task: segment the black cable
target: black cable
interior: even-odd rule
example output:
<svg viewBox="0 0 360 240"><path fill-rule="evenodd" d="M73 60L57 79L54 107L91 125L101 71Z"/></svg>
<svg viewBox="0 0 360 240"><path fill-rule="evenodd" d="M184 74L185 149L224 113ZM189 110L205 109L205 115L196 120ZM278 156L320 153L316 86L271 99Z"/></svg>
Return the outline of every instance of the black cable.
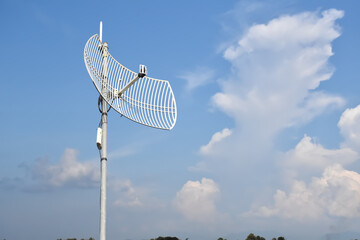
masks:
<svg viewBox="0 0 360 240"><path fill-rule="evenodd" d="M102 111L100 107L101 102L102 98L103 97L99 96L98 101L98 108L100 113L102 113Z"/></svg>
<svg viewBox="0 0 360 240"><path fill-rule="evenodd" d="M103 98L102 98L101 94L98 99L98 108L100 113L102 113L102 110L100 106L101 106L101 102ZM114 98L111 103L111 104L107 104L109 105L109 109L108 107L107 112L109 112L111 110L112 106L111 107L112 102L113 104Z"/></svg>

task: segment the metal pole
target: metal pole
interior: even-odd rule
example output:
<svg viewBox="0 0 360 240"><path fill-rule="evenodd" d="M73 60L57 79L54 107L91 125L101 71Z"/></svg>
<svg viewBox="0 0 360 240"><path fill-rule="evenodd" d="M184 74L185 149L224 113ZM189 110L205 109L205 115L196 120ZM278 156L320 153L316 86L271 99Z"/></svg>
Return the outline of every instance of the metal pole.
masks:
<svg viewBox="0 0 360 240"><path fill-rule="evenodd" d="M100 240L106 240L106 195L107 161L107 113L108 105L105 99L108 95L107 86L107 72L108 72L107 68L108 46L105 42L102 47L103 53L103 64L102 75L103 79L102 92L102 116L101 120L102 124L102 135L101 166L101 175L100 198Z"/></svg>

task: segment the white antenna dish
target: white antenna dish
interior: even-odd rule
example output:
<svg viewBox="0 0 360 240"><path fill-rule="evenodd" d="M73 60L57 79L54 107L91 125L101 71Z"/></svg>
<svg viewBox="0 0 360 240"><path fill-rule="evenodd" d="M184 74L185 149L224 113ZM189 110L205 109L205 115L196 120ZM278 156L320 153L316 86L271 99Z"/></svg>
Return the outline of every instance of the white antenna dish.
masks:
<svg viewBox="0 0 360 240"><path fill-rule="evenodd" d="M100 95L98 103L101 114L101 121L97 131L97 136L96 143L101 155L101 175L100 198L100 240L106 240L106 192L107 158L107 113L112 107L122 115L135 122L148 126L161 129L171 130L174 126L176 122L177 112L176 104L173 92L168 81L151 78L147 77L147 69L145 65L140 65L138 74L128 69L115 60L108 52L108 44L102 41L102 22L100 22L100 37L96 34L91 37L87 42L84 49L84 59L87 70L94 84Z"/></svg>
<svg viewBox="0 0 360 240"><path fill-rule="evenodd" d="M133 72L114 59L107 51L106 43L103 44L97 33L87 41L84 51L84 61L89 74L93 82L103 99L105 99L109 105L122 115L135 122L148 126L156 128L169 130L173 128L176 122L177 114L176 104L173 92L168 81L147 77L147 71L146 66L140 64L140 69L139 73ZM106 95L102 94L104 86L107 91Z"/></svg>

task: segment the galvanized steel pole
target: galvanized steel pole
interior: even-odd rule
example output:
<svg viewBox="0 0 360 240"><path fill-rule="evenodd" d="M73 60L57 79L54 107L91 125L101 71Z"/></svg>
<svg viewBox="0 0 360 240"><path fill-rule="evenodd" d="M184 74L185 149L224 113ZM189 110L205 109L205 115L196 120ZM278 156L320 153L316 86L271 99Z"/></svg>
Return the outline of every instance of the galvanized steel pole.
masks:
<svg viewBox="0 0 360 240"><path fill-rule="evenodd" d="M104 98L102 101L102 140L101 161L101 176L100 197L100 240L106 240L106 192L107 170L107 104Z"/></svg>
<svg viewBox="0 0 360 240"><path fill-rule="evenodd" d="M101 146L102 144L101 155L101 176L100 197L100 240L106 240L106 191L107 169L107 115L108 105L105 99L108 95L108 90L107 86L108 82L107 78L108 68L107 70L108 64L108 47L107 43L103 43L101 47L102 47L103 58L102 75L103 80L102 89L102 104L101 102L102 110L101 124L102 126L102 141ZM102 39L102 21L100 24L100 35Z"/></svg>

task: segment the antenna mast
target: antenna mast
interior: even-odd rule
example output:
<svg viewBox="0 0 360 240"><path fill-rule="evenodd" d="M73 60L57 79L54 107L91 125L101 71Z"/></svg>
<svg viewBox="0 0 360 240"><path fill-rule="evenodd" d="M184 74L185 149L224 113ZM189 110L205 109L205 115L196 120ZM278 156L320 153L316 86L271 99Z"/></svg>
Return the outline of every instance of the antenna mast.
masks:
<svg viewBox="0 0 360 240"><path fill-rule="evenodd" d="M94 34L87 42L84 49L84 59L85 65L93 83L100 94L98 103L101 114L101 120L100 125L97 130L97 146L100 151L101 163L100 207L100 240L106 240L106 193L107 171L107 112L112 108L127 118L135 122L151 127L161 129L170 130L175 126L177 115L177 109L174 94L168 81L147 77L147 69L145 65L140 65L138 73L132 71L122 65L111 56L108 51L108 43L102 41L102 22L100 22L100 35Z"/></svg>
<svg viewBox="0 0 360 240"><path fill-rule="evenodd" d="M101 111L102 109L101 118L101 122L102 134L100 147L101 147L101 162L101 175L100 198L100 240L106 240L106 193L107 171L107 113L108 105L106 101L102 96L107 96L108 92L107 86L108 84L107 78L108 52L108 45L106 42L100 46L102 49L102 56L103 60L102 67L102 81L103 81L101 94L102 95L98 97L101 99ZM102 22L100 22L100 40L102 44Z"/></svg>

